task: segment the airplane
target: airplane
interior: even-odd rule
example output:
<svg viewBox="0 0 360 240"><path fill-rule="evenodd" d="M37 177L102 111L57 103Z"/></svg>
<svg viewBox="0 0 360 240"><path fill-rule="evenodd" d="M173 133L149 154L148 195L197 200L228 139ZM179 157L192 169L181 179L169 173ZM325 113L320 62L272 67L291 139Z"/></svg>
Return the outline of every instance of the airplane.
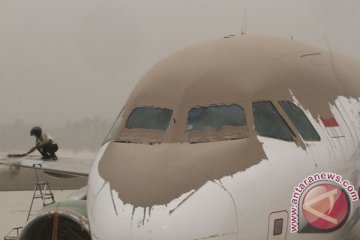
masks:
<svg viewBox="0 0 360 240"><path fill-rule="evenodd" d="M87 191L75 200L55 204L44 209L26 223L19 239L82 239L105 240L119 239L226 240L242 239L255 240L360 239L360 205L359 201L360 177L360 61L289 39L276 37L244 35L236 36L231 35L197 44L175 53L157 63L141 78L127 100L93 162L91 168L72 168L71 163L61 166L62 158L55 162L43 162L34 158L2 159L1 163L29 167L41 163L44 170L64 174L89 176Z"/></svg>

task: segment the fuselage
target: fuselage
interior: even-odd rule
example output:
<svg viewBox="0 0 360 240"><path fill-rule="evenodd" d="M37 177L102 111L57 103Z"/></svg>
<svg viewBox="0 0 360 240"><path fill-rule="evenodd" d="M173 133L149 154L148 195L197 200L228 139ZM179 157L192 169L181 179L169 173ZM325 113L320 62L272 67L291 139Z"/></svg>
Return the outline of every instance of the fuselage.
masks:
<svg viewBox="0 0 360 240"><path fill-rule="evenodd" d="M359 172L360 120L360 65L358 61L305 45L287 39L252 36L243 36L214 40L193 46L174 54L158 63L144 75L128 99L96 158L89 177L88 212L93 239L293 239L359 239L359 222L360 205L355 196L360 186ZM316 228L316 224L299 225L299 232L292 233L292 204L295 188L306 178L318 173L335 173L355 189L343 189L349 205L349 209L339 223L322 231ZM313 206L306 205L305 198L315 183L311 183L299 196L298 220L305 222L312 213ZM343 183L321 178L316 184L329 182L341 189ZM330 197L325 199L330 205L329 216L338 199Z"/></svg>

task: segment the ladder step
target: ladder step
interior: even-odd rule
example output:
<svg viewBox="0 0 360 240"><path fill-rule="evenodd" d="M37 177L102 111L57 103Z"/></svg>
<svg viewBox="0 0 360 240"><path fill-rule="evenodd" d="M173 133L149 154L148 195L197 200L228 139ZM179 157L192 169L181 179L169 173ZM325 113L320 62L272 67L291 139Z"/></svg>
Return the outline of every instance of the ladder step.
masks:
<svg viewBox="0 0 360 240"><path fill-rule="evenodd" d="M35 196L32 198L37 199L51 199L54 197L52 196Z"/></svg>

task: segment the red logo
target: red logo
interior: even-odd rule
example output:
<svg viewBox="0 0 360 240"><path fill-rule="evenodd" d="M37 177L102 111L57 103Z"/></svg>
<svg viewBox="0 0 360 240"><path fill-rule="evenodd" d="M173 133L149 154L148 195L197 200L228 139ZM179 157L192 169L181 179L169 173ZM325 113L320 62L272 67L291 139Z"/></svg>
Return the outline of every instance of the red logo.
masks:
<svg viewBox="0 0 360 240"><path fill-rule="evenodd" d="M344 191L335 186L331 184L319 184L310 189L303 198L302 205L303 214L308 223L315 228L322 230L328 230L340 227L344 224L349 213L350 205L348 197Z"/></svg>

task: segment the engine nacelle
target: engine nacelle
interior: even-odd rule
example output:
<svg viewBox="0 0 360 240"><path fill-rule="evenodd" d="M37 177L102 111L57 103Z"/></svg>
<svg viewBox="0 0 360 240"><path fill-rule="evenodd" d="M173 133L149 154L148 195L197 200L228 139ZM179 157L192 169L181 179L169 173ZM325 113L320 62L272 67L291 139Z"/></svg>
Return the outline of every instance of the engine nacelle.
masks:
<svg viewBox="0 0 360 240"><path fill-rule="evenodd" d="M80 200L73 201L68 201L56 203L49 206L40 211L37 215L30 219L25 225L20 236L20 240L47 240L51 239L64 240L91 240L89 224L87 216L86 201Z"/></svg>

